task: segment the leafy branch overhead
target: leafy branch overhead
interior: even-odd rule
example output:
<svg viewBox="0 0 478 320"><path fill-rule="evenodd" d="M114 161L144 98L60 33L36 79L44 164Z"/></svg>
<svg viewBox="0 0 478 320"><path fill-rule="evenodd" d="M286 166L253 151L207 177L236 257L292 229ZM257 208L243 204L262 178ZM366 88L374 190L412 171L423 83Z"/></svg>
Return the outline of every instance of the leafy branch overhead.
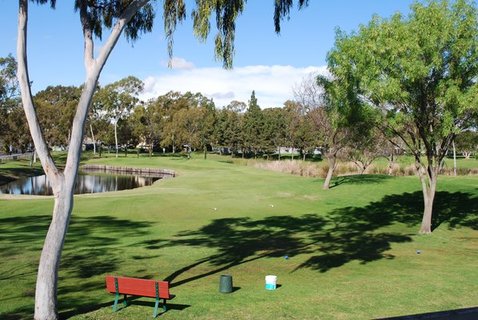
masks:
<svg viewBox="0 0 478 320"><path fill-rule="evenodd" d="M153 0L75 0L75 10L81 12L83 17L82 23L98 38L102 39L104 28L110 29L124 16L126 11L134 7L138 7L137 11L126 25L124 29L124 35L128 41L137 41L141 35L152 31L157 8L155 4L161 1ZM235 50L234 45L237 18L243 13L247 0L196 0L195 8L191 10L191 17L193 21L193 33L201 41L206 41L211 31L211 20L215 17L216 34L214 38L215 47L214 52L216 59L222 62L225 68L232 68ZM162 11L163 25L167 41L169 57L173 57L174 35L177 25L187 18L186 0L164 0ZM291 10L294 6L294 0L275 0L273 22L276 33L281 33L281 22L285 19L289 19ZM49 3L53 9L56 5L56 0L30 0L40 4ZM308 6L309 0L297 0L298 9Z"/></svg>

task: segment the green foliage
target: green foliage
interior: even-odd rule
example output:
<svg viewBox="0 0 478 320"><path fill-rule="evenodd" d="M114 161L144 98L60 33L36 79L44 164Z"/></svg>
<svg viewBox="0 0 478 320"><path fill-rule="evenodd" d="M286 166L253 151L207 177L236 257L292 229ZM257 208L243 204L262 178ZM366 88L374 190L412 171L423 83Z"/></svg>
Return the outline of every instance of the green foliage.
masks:
<svg viewBox="0 0 478 320"><path fill-rule="evenodd" d="M81 88L73 86L50 86L34 95L34 99L43 134L47 142L50 147L57 146L67 146L69 141L71 127L76 108L80 98L81 92Z"/></svg>
<svg viewBox="0 0 478 320"><path fill-rule="evenodd" d="M264 124L264 118L261 110L258 104L257 98L255 96L255 91L252 91L250 101L249 99L248 108L244 115L243 129L244 139L244 146L251 151L256 155L261 148L264 144L263 140L264 138L263 131L262 131Z"/></svg>
<svg viewBox="0 0 478 320"><path fill-rule="evenodd" d="M444 158L457 133L472 126L478 105L476 99L478 88L476 81L478 74L478 30L477 9L472 1L460 0L452 1L430 1L425 5L418 2L413 5L409 17L404 17L398 13L386 20L375 16L367 26L361 26L357 34L347 35L338 31L335 47L328 55L329 70L338 82L346 88L350 88L357 100L379 109L383 116L383 130L387 130L402 139L410 153L414 156L418 173L422 183L425 207L421 233L431 233L431 221L437 177Z"/></svg>
<svg viewBox="0 0 478 320"><path fill-rule="evenodd" d="M17 130L16 125L17 124L21 126L25 121L23 116L22 121L18 121L19 97L19 89L18 82L16 77L17 63L14 57L10 54L6 57L0 57L0 148L5 148L7 151L9 145L20 146L25 147L19 140L25 140L23 139L15 139L15 134L23 138L22 134L23 130Z"/></svg>
<svg viewBox="0 0 478 320"><path fill-rule="evenodd" d="M124 14L131 6L140 1L132 0L121 1L117 0L93 2L80 0L75 0L75 10L80 12L84 20L82 23L93 32L94 35L102 40L103 28L111 29L119 20L124 19ZM126 25L124 31L125 38L132 41L137 40L140 34L143 33L151 32L155 15L154 8L151 3L147 3L138 8L136 13Z"/></svg>
<svg viewBox="0 0 478 320"><path fill-rule="evenodd" d="M474 153L478 153L478 133L475 131L468 130L458 134L456 138L456 147L460 153L461 152L466 158L468 158Z"/></svg>
<svg viewBox="0 0 478 320"><path fill-rule="evenodd" d="M142 91L144 86L143 82L134 76L129 76L127 77L98 89L93 98L93 108L96 114L103 113L113 124L117 128L118 123L126 119L130 114L134 108L140 104L138 96ZM126 131L122 130L128 137L131 128ZM123 134L123 139L120 140L124 143L128 142ZM123 125L123 129L125 129L126 125Z"/></svg>
<svg viewBox="0 0 478 320"><path fill-rule="evenodd" d="M287 126L285 113L283 108L269 108L262 111L264 122L262 131L264 138L264 148L268 153L272 153L276 152L277 148L285 146L286 132L286 128Z"/></svg>
<svg viewBox="0 0 478 320"><path fill-rule="evenodd" d="M26 152L32 145L32 141L25 117L24 111L22 107L17 105L9 110L9 111L1 121L0 119L0 123L3 122L2 130L0 129L1 136L1 140L3 140L3 151L8 152L9 150L9 146L11 145L19 149L19 151Z"/></svg>
<svg viewBox="0 0 478 320"><path fill-rule="evenodd" d="M332 72L340 81L351 84L355 83L361 89L360 93L365 100L383 111L390 129L403 138L412 152L418 157L424 148L437 165L445 155L454 136L462 130L470 126L473 113L477 110L478 105L475 100L478 87L475 80L478 73L478 25L476 19L476 9L473 4L467 1L457 1L452 4L446 1L432 1L426 6L416 2L412 7L412 12L408 18L396 13L390 20L376 17L366 26L361 26L358 33L349 35L339 32L334 49L329 54L329 66Z"/></svg>
<svg viewBox="0 0 478 320"><path fill-rule="evenodd" d="M165 95L159 97L155 100L150 101L146 106L144 112L147 112L149 119L142 118L146 123L150 123L150 129L154 130L156 136L164 147L172 146L173 152L183 145L188 145L193 149L203 149L212 142L212 138L215 125L215 115L216 111L213 101L205 97L201 94L188 92L184 94L177 92L170 92ZM153 124L150 120L155 119Z"/></svg>
<svg viewBox="0 0 478 320"><path fill-rule="evenodd" d="M14 57L10 53L6 58L0 57L0 105L1 109L7 109L13 105L17 100L19 93L18 81L16 77L17 63Z"/></svg>
<svg viewBox="0 0 478 320"><path fill-rule="evenodd" d="M217 118L216 127L214 132L216 145L221 146L225 146L233 149L233 151L237 151L243 147L244 140L244 133L242 130L244 118L243 112L247 106L244 102L232 101L229 105L217 112Z"/></svg>

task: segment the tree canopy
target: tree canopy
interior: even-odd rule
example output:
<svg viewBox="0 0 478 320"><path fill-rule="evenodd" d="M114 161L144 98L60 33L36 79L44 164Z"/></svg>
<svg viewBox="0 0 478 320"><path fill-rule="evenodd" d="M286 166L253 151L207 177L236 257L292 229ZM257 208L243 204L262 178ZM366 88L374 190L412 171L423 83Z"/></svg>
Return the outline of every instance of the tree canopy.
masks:
<svg viewBox="0 0 478 320"><path fill-rule="evenodd" d="M401 138L415 158L416 166L423 186L424 202L424 213L421 232L426 233L431 232L432 207L436 188L436 180L440 166L456 134L470 126L478 105L478 85L476 81L478 73L478 32L477 11L472 2L465 0L451 1L431 1L426 5L417 2L413 6L408 18L398 13L387 19L376 16L368 25L361 26L358 32L349 34L338 31L335 46L328 56L328 66L334 77L347 86L356 87L356 96L363 102L380 110L385 128Z"/></svg>

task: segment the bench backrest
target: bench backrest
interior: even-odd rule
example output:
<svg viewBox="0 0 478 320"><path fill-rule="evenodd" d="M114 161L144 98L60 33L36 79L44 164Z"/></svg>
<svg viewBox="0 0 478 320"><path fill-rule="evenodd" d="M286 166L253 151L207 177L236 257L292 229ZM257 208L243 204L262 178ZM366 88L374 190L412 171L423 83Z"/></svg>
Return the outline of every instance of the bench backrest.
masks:
<svg viewBox="0 0 478 320"><path fill-rule="evenodd" d="M171 297L169 291L169 282L165 281L161 281L155 280L134 278L126 277L106 276L106 288L108 292L112 293L116 293L115 279L117 279L118 289L118 293L132 295L148 297L156 297L156 282L158 285L159 293L159 297L163 299L170 299Z"/></svg>

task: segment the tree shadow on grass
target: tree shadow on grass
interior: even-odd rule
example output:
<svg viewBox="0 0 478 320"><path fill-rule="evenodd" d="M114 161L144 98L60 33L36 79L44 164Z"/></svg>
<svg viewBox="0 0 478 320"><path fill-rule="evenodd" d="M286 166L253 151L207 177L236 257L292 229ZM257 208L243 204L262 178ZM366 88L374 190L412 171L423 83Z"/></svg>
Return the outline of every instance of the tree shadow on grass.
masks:
<svg viewBox="0 0 478 320"><path fill-rule="evenodd" d="M362 184L381 183L392 178L392 177L387 175L371 174L357 174L355 175L339 176L332 179L330 188L335 188L342 184L352 184L357 185Z"/></svg>
<svg viewBox="0 0 478 320"><path fill-rule="evenodd" d="M215 248L216 253L198 260L173 272L164 279L171 282L173 287L224 271L232 267L263 258L292 257L302 254L309 254L309 259L303 262L297 269L306 268L323 272L342 266L352 261L357 261L363 264L382 259L394 259L389 252L392 243L402 243L412 241L411 235L390 231L385 227L400 223L418 227L421 220L423 207L421 191L396 195L389 195L364 207L347 207L334 210L325 215L309 214L298 216L272 216L257 220L246 217L217 219L197 230L187 231L177 234L176 240L166 241L161 239L149 241L143 245L152 250L173 246L187 246ZM446 222L452 228L463 226L478 229L478 216L477 197L471 194L459 192L438 192L436 201L434 227ZM194 275L175 281L180 275L185 276L192 268L207 263L214 267L208 272Z"/></svg>
<svg viewBox="0 0 478 320"><path fill-rule="evenodd" d="M80 217L73 215L66 238L60 268L58 293L59 299L60 318L65 318L64 314L73 315L95 310L110 304L110 302L104 304L104 297L97 297L85 294L83 299L72 298L75 294L85 292L94 292L104 288L104 274L114 272L125 258L121 253L121 239L125 237L131 238L143 236L149 232L150 222L135 221L126 219L120 219L110 216ZM0 245L7 249L0 252L1 259L12 259L20 253L37 256L25 265L16 265L2 272L0 279L0 287L2 287L2 282L6 285L17 279L27 284L19 288L18 297L24 296L32 297L31 304L33 302L37 265L47 230L51 219L50 215L34 215L29 216L6 218L0 218ZM1 315L1 319L32 319L33 305L30 305Z"/></svg>

